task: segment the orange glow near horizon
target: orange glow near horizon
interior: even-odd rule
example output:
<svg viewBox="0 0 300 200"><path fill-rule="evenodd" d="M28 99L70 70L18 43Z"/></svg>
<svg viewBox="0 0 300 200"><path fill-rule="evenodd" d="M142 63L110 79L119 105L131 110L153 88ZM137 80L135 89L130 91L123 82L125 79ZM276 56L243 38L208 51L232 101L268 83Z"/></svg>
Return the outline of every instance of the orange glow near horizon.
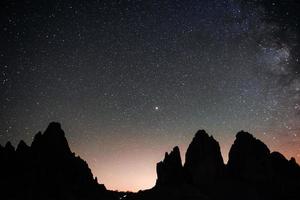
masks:
<svg viewBox="0 0 300 200"><path fill-rule="evenodd" d="M162 140L159 144L150 143L140 138L135 141L131 141L131 143L125 143L125 141L121 140L117 142L118 150L114 149L108 149L107 151L100 153L95 156L82 156L88 163L93 173L98 179L99 183L104 184L106 188L112 190L137 192L137 191L151 188L155 185L156 177L156 163L162 160L165 152L170 152L174 146L178 145L181 153L182 163L184 164L186 150L193 137L186 139L179 144L180 141L175 141L172 146L172 141L168 141ZM255 134L255 137L261 140L269 147L271 151L276 151L280 152L288 159L294 156L299 164L300 158L298 153L300 141L295 139L292 145L291 142L293 139L285 136L273 141L273 138L269 138L269 136L261 134ZM215 137L216 140L219 141L223 157L225 163L227 163L229 150L234 140L234 136L226 139ZM109 153L111 156L105 156L105 153Z"/></svg>

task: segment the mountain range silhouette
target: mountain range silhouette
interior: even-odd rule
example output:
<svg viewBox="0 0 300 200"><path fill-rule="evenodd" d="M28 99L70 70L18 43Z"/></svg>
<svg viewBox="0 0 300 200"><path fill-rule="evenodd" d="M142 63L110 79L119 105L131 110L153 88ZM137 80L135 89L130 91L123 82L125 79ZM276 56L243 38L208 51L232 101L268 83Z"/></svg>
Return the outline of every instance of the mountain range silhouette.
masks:
<svg viewBox="0 0 300 200"><path fill-rule="evenodd" d="M84 199L88 200L95 199L116 199L105 187L97 182L97 178L93 178L93 175L87 163L79 157L72 153L60 124L52 122L43 134L40 132L35 135L31 146L27 146L24 141L20 141L16 149L8 142L4 147L0 146L0 199L6 200L56 200L60 199L69 200L79 200Z"/></svg>
<svg viewBox="0 0 300 200"><path fill-rule="evenodd" d="M187 150L184 165L182 165L180 150L176 145L170 153L165 153L164 159L156 165L157 177L156 183L153 188L135 193L116 192L107 190L103 184L99 184L97 179L93 175L87 163L70 150L67 140L60 124L52 121L44 133L39 132L35 136L31 145L27 145L24 141L20 141L16 150L9 141L4 147L0 145L0 199L7 200L80 200L115 200L119 199L136 200L154 200L158 199L193 200L237 199L252 200L275 200L279 199L294 200L300 200L300 168L293 157L288 161L280 152L271 152L265 144L248 133L243 131L237 133L234 143L230 149L228 163L224 163L221 153L219 144L213 137L208 135L204 130L198 130Z"/></svg>

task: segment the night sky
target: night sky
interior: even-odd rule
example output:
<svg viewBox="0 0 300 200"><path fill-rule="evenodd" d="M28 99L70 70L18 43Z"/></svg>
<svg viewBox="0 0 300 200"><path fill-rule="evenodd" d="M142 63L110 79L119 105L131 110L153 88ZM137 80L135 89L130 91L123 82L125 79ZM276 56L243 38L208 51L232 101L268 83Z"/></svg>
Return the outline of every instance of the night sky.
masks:
<svg viewBox="0 0 300 200"><path fill-rule="evenodd" d="M163 1L113 0L102 1L64 0L57 1L51 0L27 1L1 0L0 25L0 144L4 145L9 139L15 145L22 139L30 144L34 135L39 131L44 131L50 121L61 122L72 150L88 162L95 176L110 189L134 190L149 188L154 185L156 177L155 166L173 146L180 145L182 157L188 145L197 129L204 129L220 142L225 162L230 147L238 130L249 131L268 145L270 149L280 151L288 158L292 156L300 160L300 1L296 0L167 0Z"/></svg>

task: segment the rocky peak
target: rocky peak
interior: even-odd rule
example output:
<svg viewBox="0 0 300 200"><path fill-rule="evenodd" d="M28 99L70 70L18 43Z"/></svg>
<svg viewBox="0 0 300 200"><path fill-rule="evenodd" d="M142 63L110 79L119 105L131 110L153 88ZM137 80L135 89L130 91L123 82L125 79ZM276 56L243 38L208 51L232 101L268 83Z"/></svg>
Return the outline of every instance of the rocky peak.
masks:
<svg viewBox="0 0 300 200"><path fill-rule="evenodd" d="M268 158L270 154L270 151L266 145L262 142L254 137L249 133L242 131L240 131L236 136L234 143L231 148L229 154L229 158L227 166L229 173L235 177L255 181L261 181L265 179L266 174L264 169Z"/></svg>
<svg viewBox="0 0 300 200"><path fill-rule="evenodd" d="M23 141L19 142L16 152L10 142L8 142L0 155L0 183L3 199L112 199L112 197L106 190L104 186L97 183L87 163L70 151L64 132L59 123L51 122L45 132L36 134L30 147ZM11 198L10 194L15 194L19 198ZM18 179L18 185L14 182Z"/></svg>
<svg viewBox="0 0 300 200"><path fill-rule="evenodd" d="M177 146L173 148L169 155L166 151L165 155L164 160L158 163L156 168L157 174L157 180L156 184L157 186L164 185L171 185L178 184L182 183L183 177L182 165L179 148Z"/></svg>
<svg viewBox="0 0 300 200"><path fill-rule="evenodd" d="M300 167L296 161L294 157L291 157L291 159L289 161L290 164L296 168L300 168Z"/></svg>
<svg viewBox="0 0 300 200"><path fill-rule="evenodd" d="M60 123L55 122L51 122L44 133L43 134L40 132L36 134L32 143L32 148L36 153L43 152L47 154L64 155L70 155L71 153L67 140L65 137L65 134L61 127Z"/></svg>
<svg viewBox="0 0 300 200"><path fill-rule="evenodd" d="M61 124L57 122L51 122L48 126L45 132L44 133L45 136L54 137L65 137L65 134L61 127Z"/></svg>
<svg viewBox="0 0 300 200"><path fill-rule="evenodd" d="M207 187L212 184L222 175L224 168L224 164L220 149L219 143L211 136L210 136L203 130L199 130L195 135L192 141L187 150L185 159L185 163L184 168L187 180L190 183L198 186Z"/></svg>
<svg viewBox="0 0 300 200"><path fill-rule="evenodd" d="M277 174L282 174L282 172L291 172L291 170L297 169L298 168L299 170L299 165L296 163L295 158L292 157L290 160L286 159L281 153L277 152L272 152L270 155L269 162L270 160L270 166L273 168L271 169L277 171L281 171L281 172L277 172Z"/></svg>
<svg viewBox="0 0 300 200"><path fill-rule="evenodd" d="M15 152L15 148L14 147L11 143L12 142L7 142L4 148L4 151L11 153Z"/></svg>
<svg viewBox="0 0 300 200"><path fill-rule="evenodd" d="M181 161L180 151L178 146L175 146L171 152L170 153L169 155L166 151L164 161L166 163L170 163L174 164L174 165L179 167L182 166Z"/></svg>
<svg viewBox="0 0 300 200"><path fill-rule="evenodd" d="M38 146L39 143L42 137L42 133L40 132L38 132L34 137L33 141L32 142L31 147Z"/></svg>
<svg viewBox="0 0 300 200"><path fill-rule="evenodd" d="M31 148L22 140L21 140L18 145L16 151L17 152L24 152L29 150Z"/></svg>

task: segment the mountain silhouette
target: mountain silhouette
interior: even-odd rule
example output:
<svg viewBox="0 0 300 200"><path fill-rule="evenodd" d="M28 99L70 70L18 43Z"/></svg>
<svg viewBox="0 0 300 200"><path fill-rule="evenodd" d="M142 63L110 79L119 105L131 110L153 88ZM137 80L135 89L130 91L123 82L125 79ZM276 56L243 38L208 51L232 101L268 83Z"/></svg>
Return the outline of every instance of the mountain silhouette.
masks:
<svg viewBox="0 0 300 200"><path fill-rule="evenodd" d="M64 133L59 123L51 122L43 134L40 132L36 134L30 147L24 141L20 141L16 149L8 142L4 147L0 147L0 199L19 200L19 199L26 200L45 199L43 200L62 199L66 200L101 199L116 199L105 187L97 182L97 178L94 178L86 162L79 157L72 153L70 149Z"/></svg>
<svg viewBox="0 0 300 200"><path fill-rule="evenodd" d="M230 150L229 154L229 158L227 166L228 171L233 176L237 178L256 182L263 181L268 177L264 170L267 160L270 155L270 151L266 145L259 140L255 138L250 134L246 132L242 131L236 134L236 139Z"/></svg>
<svg viewBox="0 0 300 200"><path fill-rule="evenodd" d="M162 199L187 200L215 200L220 199L231 200L277 200L281 199L298 200L300 188L300 168L293 157L288 161L280 152L270 152L269 148L261 141L249 133L242 131L238 132L235 140L230 150L228 163L224 164L219 144L213 137L208 135L204 130L199 130L194 137L186 152L184 166L182 162L179 147L175 146L170 153L165 153L164 159L156 165L157 177L156 183L153 188L135 193L116 192L108 191L103 184L99 184L97 179L93 175L87 163L70 150L65 134L59 123L51 122L44 133L38 132L29 147L22 139L16 148L8 141L4 147L0 145L0 199L9 200L36 200L41 199L50 200L114 200L118 199L137 200L158 200Z"/></svg>
<svg viewBox="0 0 300 200"><path fill-rule="evenodd" d="M165 185L175 185L179 184L183 182L183 169L180 154L179 148L177 146L173 148L169 155L166 151L164 160L158 163L157 164L157 180L156 185L164 186Z"/></svg>
<svg viewBox="0 0 300 200"><path fill-rule="evenodd" d="M220 149L219 143L211 136L210 136L203 130L199 130L196 134L188 148L186 153L185 160L184 168L186 179L188 183L197 186L205 191L209 190L222 175L224 170L224 164Z"/></svg>
<svg viewBox="0 0 300 200"><path fill-rule="evenodd" d="M157 164L157 178L156 185L151 189L129 195L126 199L135 200L166 199L187 200L203 200L201 199L214 200L222 199L229 200L280 200L284 199L295 200L299 200L300 182L300 168L293 157L289 161L281 154L277 152L271 152L265 144L249 133L242 131L237 133L235 141L230 150L228 164L224 164L219 145L217 141L203 130L199 130L195 135L187 150L185 158L185 165L181 167L181 160L178 147L175 147L170 154L166 153L163 161Z"/></svg>

